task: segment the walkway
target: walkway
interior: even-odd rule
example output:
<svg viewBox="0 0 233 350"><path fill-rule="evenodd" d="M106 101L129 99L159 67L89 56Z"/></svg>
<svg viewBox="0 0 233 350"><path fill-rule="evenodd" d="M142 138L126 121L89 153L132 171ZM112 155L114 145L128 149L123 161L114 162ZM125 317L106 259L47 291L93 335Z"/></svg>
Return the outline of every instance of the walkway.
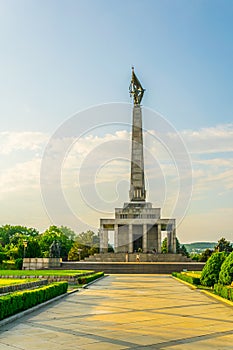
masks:
<svg viewBox="0 0 233 350"><path fill-rule="evenodd" d="M202 349L217 349L221 350L233 349L233 307L226 305L199 291L194 290L166 275L111 275L94 284L90 288L71 295L39 310L12 323L2 327L0 334L0 350L68 350L77 349L90 350L147 349L181 350Z"/></svg>

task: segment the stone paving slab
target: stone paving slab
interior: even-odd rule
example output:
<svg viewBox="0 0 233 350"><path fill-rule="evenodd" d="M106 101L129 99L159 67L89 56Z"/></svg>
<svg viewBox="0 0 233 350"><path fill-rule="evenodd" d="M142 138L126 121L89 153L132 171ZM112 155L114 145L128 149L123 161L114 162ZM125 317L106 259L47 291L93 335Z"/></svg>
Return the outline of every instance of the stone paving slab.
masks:
<svg viewBox="0 0 233 350"><path fill-rule="evenodd" d="M88 288L78 293L72 294L2 327L0 331L0 350L64 350L79 349L83 350L140 349L189 350L197 349L206 350L213 349L226 350L233 349L233 307L223 303L197 290L192 289L167 275L127 275L111 275L93 284Z"/></svg>

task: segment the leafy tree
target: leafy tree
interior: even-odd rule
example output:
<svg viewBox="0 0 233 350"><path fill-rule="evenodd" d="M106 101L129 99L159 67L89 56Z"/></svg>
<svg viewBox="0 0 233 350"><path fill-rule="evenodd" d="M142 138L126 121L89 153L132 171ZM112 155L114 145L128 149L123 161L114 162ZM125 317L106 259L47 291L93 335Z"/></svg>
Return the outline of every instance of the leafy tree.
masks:
<svg viewBox="0 0 233 350"><path fill-rule="evenodd" d="M88 249L89 251L89 247L82 244L76 241L77 242L74 242L69 252L68 256L68 260L77 261L81 260L88 256L89 256Z"/></svg>
<svg viewBox="0 0 233 350"><path fill-rule="evenodd" d="M45 232L41 234L38 241L41 249L42 255L45 257L49 257L50 249L50 247L54 241L57 241L60 245L60 253L63 260L66 260L68 256L69 251L73 243L73 241L68 238L62 231L59 227L53 225L48 228Z"/></svg>
<svg viewBox="0 0 233 350"><path fill-rule="evenodd" d="M210 258L213 253L213 250L212 250L208 248L200 254L199 261L201 262L205 262Z"/></svg>
<svg viewBox="0 0 233 350"><path fill-rule="evenodd" d="M76 234L72 229L65 226L61 226L60 229L63 234L69 239L73 241L74 241L77 235Z"/></svg>
<svg viewBox="0 0 233 350"><path fill-rule="evenodd" d="M190 256L185 246L186 245L182 245L180 248L179 253L183 255L184 256L189 257Z"/></svg>
<svg viewBox="0 0 233 350"><path fill-rule="evenodd" d="M83 232L77 235L76 239L71 248L68 256L68 260L78 260L83 259L88 256L99 252L99 238L93 231L89 230L87 232Z"/></svg>
<svg viewBox="0 0 233 350"><path fill-rule="evenodd" d="M0 242L4 248L8 244L12 243L15 245L17 245L19 239L23 237L26 239L29 237L35 237L39 235L39 231L34 228L29 228L22 226L18 226L4 225L0 227Z"/></svg>
<svg viewBox="0 0 233 350"><path fill-rule="evenodd" d="M218 282L221 266L224 261L226 257L226 253L224 252L216 252L211 255L211 256L207 261L202 271L200 279L202 285L211 287Z"/></svg>
<svg viewBox="0 0 233 350"><path fill-rule="evenodd" d="M2 264L3 260L6 260L7 256L4 249L0 243L0 264Z"/></svg>
<svg viewBox="0 0 233 350"><path fill-rule="evenodd" d="M162 242L161 248L161 252L163 253L167 253L168 252L167 247L167 238L166 236Z"/></svg>
<svg viewBox="0 0 233 350"><path fill-rule="evenodd" d="M90 247L94 246L98 246L99 244L99 238L93 231L89 230L85 232L83 232L81 233L76 236L76 242L80 242L79 243Z"/></svg>
<svg viewBox="0 0 233 350"><path fill-rule="evenodd" d="M221 267L221 268L219 276L219 283L225 285L230 285L233 281L233 252L231 253L230 253L223 263Z"/></svg>
<svg viewBox="0 0 233 350"><path fill-rule="evenodd" d="M196 253L191 253L190 256L191 259L195 261L200 261L200 254Z"/></svg>
<svg viewBox="0 0 233 350"><path fill-rule="evenodd" d="M177 237L176 238L176 252L177 254L181 254L187 256L188 258L189 254L186 249L184 245L181 246L179 241ZM162 253L166 253L168 252L167 245L167 237L165 237L162 243L161 247L161 251Z"/></svg>
<svg viewBox="0 0 233 350"><path fill-rule="evenodd" d="M218 243L215 247L215 251L221 252L225 251L223 252L229 253L233 251L233 248L229 241L228 241L224 238L222 237L218 242Z"/></svg>
<svg viewBox="0 0 233 350"><path fill-rule="evenodd" d="M38 239L33 238L29 238L27 241L26 239L27 245L25 248L24 241L25 240L20 240L20 241L17 246L18 248L18 257L21 258L25 257L28 258L37 258L42 256L41 249L39 244Z"/></svg>

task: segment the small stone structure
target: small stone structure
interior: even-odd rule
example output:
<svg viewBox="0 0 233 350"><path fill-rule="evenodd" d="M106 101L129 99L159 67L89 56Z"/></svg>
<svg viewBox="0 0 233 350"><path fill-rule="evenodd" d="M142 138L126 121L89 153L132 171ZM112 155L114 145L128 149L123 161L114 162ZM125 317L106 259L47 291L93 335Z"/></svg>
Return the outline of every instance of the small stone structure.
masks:
<svg viewBox="0 0 233 350"><path fill-rule="evenodd" d="M62 259L60 258L24 258L23 261L23 268L21 269L30 270L45 269L49 269L56 268L61 266Z"/></svg>

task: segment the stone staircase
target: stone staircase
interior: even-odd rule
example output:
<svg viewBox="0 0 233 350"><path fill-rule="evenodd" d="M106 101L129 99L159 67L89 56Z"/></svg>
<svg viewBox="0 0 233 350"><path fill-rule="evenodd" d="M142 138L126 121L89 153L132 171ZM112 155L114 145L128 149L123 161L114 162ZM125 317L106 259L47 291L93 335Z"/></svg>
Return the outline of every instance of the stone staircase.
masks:
<svg viewBox="0 0 233 350"><path fill-rule="evenodd" d="M157 254L147 253L141 253L139 254L140 258L140 262L191 262L192 260L181 254L173 254L169 253L165 254L161 254L155 253ZM83 260L83 261L88 262L126 262L126 253L98 253L100 254L95 254L88 257ZM129 253L128 256L128 262L136 262L136 260L138 253Z"/></svg>

